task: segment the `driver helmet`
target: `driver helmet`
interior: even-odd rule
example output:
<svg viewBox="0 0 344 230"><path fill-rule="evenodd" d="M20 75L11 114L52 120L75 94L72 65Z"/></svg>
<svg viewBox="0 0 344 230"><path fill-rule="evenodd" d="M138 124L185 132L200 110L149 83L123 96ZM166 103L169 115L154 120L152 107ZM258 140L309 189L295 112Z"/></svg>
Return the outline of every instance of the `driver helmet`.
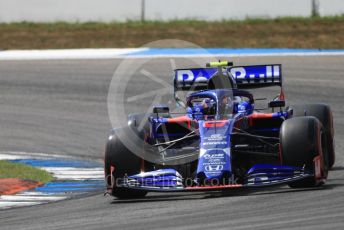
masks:
<svg viewBox="0 0 344 230"><path fill-rule="evenodd" d="M227 96L225 96L225 98L224 96L220 102L220 113L223 115L231 113L233 113L233 103L231 98Z"/></svg>
<svg viewBox="0 0 344 230"><path fill-rule="evenodd" d="M216 113L216 104L214 100L207 98L205 98L202 102L201 104L203 108L203 111L204 115L215 115Z"/></svg>

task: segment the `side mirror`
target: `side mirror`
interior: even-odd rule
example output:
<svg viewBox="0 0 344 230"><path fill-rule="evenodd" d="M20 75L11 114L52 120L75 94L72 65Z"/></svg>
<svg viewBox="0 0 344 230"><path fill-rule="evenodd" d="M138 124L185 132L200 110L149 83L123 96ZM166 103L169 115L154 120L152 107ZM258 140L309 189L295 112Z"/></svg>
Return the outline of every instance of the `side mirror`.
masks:
<svg viewBox="0 0 344 230"><path fill-rule="evenodd" d="M281 100L273 100L275 101L270 101L268 105L270 109L271 108L284 107L285 107L285 101Z"/></svg>
<svg viewBox="0 0 344 230"><path fill-rule="evenodd" d="M157 114L161 113L164 114L169 113L169 107L165 105L157 105L159 106L154 106L153 111L153 113L157 113Z"/></svg>

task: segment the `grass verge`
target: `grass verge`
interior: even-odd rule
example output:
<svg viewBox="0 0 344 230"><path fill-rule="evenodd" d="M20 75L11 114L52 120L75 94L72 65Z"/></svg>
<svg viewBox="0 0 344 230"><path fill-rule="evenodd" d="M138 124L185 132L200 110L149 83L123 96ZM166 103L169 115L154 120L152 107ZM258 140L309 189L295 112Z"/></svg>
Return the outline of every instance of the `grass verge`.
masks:
<svg viewBox="0 0 344 230"><path fill-rule="evenodd" d="M26 22L20 23L0 24L0 49L41 49L80 48L139 47L149 42L161 39L179 39L189 41L203 47L224 47L239 48L243 47L262 48L301 48L340 49L344 48L344 16L339 16L335 17L315 18L280 18L271 20L265 19L249 19L242 21L220 21L212 22L189 20L179 21L163 22L151 21L147 22L107 23L30 23Z"/></svg>
<svg viewBox="0 0 344 230"><path fill-rule="evenodd" d="M0 178L14 178L27 180L38 181L36 182L46 183L53 180L53 176L48 172L31 166L19 163L13 163L8 161L0 160Z"/></svg>

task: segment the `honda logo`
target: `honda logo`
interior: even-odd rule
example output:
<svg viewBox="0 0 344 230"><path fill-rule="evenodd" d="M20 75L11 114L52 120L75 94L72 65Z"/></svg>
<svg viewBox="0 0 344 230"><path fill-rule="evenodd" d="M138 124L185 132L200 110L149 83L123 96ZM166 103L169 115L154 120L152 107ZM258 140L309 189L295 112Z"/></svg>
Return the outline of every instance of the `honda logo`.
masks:
<svg viewBox="0 0 344 230"><path fill-rule="evenodd" d="M205 166L205 171L219 171L223 170L223 165L209 165Z"/></svg>

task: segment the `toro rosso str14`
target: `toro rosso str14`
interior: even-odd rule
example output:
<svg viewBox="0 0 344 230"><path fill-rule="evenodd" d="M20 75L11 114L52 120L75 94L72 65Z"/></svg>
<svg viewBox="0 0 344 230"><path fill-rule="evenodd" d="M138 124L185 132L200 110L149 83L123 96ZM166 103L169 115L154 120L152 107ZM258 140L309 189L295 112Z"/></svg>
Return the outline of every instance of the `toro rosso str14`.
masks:
<svg viewBox="0 0 344 230"><path fill-rule="evenodd" d="M136 198L145 196L149 192L165 192L209 190L220 190L237 188L260 187L283 184L293 187L312 187L322 185L335 161L333 119L330 107L325 104L306 104L285 107L285 101L282 83L282 68L280 64L245 66L234 66L229 62L207 63L206 68L177 69L174 73L175 101L185 108L185 113L177 116L171 112L167 106L161 105L155 106L150 114L129 114L128 125L122 128L114 129L108 139L105 154L105 174L108 193L119 198ZM260 88L271 86L280 86L280 93L268 103L269 112L263 113L255 108L255 99L249 89Z"/></svg>

